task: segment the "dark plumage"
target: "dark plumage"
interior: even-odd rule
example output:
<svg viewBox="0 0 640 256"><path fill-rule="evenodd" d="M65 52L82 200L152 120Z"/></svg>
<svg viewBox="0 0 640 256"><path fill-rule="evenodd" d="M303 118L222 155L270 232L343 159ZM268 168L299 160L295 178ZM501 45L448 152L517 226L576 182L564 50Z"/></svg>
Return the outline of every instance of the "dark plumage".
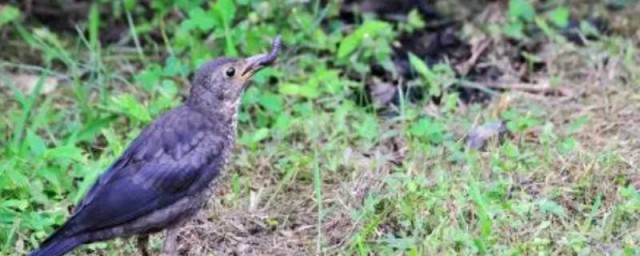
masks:
<svg viewBox="0 0 640 256"><path fill-rule="evenodd" d="M204 204L210 193L210 184L220 174L229 158L235 140L237 109L240 97L251 76L257 71L275 61L280 48L280 38L275 39L270 53L244 59L220 58L205 64L196 74L193 80L190 96L184 104L158 118L142 131L126 150L97 181L82 200L71 217L63 225L41 244L41 248L29 254L33 256L51 256L62 255L83 244L139 234L140 253L147 256L146 245L149 234L166 229L165 255L177 255L176 244L177 228L195 214Z"/></svg>

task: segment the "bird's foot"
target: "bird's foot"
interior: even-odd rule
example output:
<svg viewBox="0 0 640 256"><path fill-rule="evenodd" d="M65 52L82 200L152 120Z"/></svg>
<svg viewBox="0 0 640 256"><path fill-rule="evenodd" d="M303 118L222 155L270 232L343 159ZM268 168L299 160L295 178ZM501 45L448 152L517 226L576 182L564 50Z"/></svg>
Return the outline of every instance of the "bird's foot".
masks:
<svg viewBox="0 0 640 256"><path fill-rule="evenodd" d="M144 256L148 256L150 255L147 249L149 237L148 235L143 235L138 237L137 242L138 249L140 253L140 255Z"/></svg>
<svg viewBox="0 0 640 256"><path fill-rule="evenodd" d="M165 238L164 251L163 256L178 256L177 249L177 238L178 232L177 228L169 228L166 232Z"/></svg>

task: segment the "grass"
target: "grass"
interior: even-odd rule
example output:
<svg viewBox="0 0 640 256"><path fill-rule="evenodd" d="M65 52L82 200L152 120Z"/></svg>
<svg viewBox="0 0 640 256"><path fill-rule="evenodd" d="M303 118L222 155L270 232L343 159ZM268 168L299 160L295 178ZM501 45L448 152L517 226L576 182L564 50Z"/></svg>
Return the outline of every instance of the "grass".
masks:
<svg viewBox="0 0 640 256"><path fill-rule="evenodd" d="M458 80L472 79L455 77L448 62L432 67L413 54L409 61L418 76L409 82L442 99L438 105L430 99L412 100L408 91L398 90L399 105L382 108L398 113L389 117L372 104L363 104L360 97L373 73L370 63L393 68L392 47L402 30L420 29L420 21L389 23L360 13L354 25L339 19L340 4L331 0L325 7L317 0L311 7L274 1L220 1L208 6L184 2L174 9L157 1L148 9L124 2L92 6L75 31L52 31L24 19L24 14L1 16L0 31L5 39L0 66L0 108L3 112L0 126L0 255L23 255L40 242L68 217L70 209L104 170L151 119L179 104L187 91L189 76L202 62L223 55L245 56L266 50L273 35L282 34L286 49L277 66L259 73L243 97L235 156L208 207L180 231L180 250L189 255L258 254L397 255L485 254L494 255L640 255L640 195L639 152L640 70L637 35L614 32L580 46L564 40L553 27L565 23L565 10L580 14L599 7L561 2L545 13L527 1L510 1L510 8L499 13L506 19L483 27L471 17L465 20L469 34L482 33L493 41L482 63L495 65L508 75L514 73L511 40L528 41L527 26L543 29L547 58L525 54L527 76L570 91L569 97L513 90L494 91L497 96L487 104L465 104L451 88ZM474 127L500 119L505 121L510 132L502 141L492 140L483 151L465 148L465 136ZM135 252L134 240L121 239L82 247L75 255L129 255ZM108 8L126 27L123 44L103 44L99 36L112 25L99 11ZM151 240L152 249L159 253L162 243L160 234ZM30 74L33 83L18 83L15 74ZM602 12L619 20L635 14ZM467 9L457 1L446 1L461 13ZM10 5L3 5L1 13L15 13ZM540 63L547 65L543 72L534 68Z"/></svg>

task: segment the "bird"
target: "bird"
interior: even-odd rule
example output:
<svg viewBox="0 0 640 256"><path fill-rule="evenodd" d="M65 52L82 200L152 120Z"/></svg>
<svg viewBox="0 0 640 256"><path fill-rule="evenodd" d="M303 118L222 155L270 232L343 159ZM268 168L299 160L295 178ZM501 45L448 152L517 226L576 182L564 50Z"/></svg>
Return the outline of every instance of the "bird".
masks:
<svg viewBox="0 0 640 256"><path fill-rule="evenodd" d="M275 63L281 47L281 37L276 36L268 53L255 55L247 58L220 57L202 65L192 78L190 93L181 105L163 114L145 127L123 152L96 181L84 196L68 219L33 251L28 255L35 256L56 256L63 255L83 245L118 238L138 236L137 245L141 255L149 255L147 248L149 235L166 230L164 243L163 254L169 256L177 256L177 242L178 230L202 208L212 193L216 178L220 176L230 159L237 132L237 117L241 95L256 72Z"/></svg>

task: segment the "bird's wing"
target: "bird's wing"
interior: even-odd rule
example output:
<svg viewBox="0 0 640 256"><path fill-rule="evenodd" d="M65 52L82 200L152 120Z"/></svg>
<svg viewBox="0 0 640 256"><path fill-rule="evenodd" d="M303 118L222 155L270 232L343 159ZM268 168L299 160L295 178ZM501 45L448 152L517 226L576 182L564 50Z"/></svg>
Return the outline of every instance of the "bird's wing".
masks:
<svg viewBox="0 0 640 256"><path fill-rule="evenodd" d="M89 191L70 220L65 225L65 234L70 235L112 227L145 215L152 211L170 205L189 193L202 189L222 169L223 161L221 156L225 141L220 137L212 136L210 132L203 131L207 126L201 118L182 113L176 112L164 116L145 129L118 160L99 179Z"/></svg>

